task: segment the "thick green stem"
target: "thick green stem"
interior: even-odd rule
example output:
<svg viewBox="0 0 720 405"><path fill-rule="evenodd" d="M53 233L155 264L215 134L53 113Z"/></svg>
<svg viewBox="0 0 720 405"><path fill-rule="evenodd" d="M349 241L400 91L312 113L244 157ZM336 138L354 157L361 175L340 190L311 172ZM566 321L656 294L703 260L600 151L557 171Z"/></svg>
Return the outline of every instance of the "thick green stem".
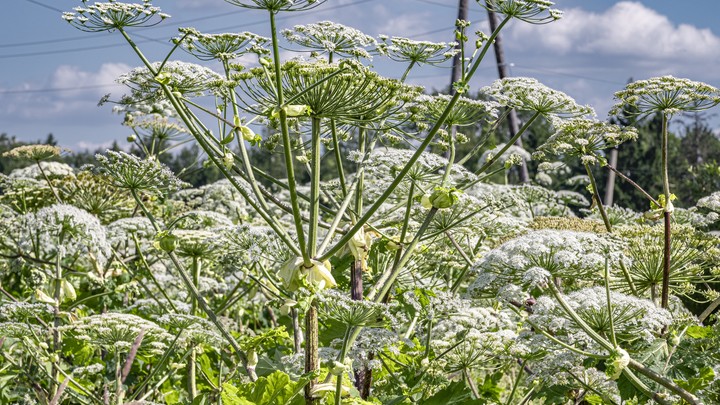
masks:
<svg viewBox="0 0 720 405"><path fill-rule="evenodd" d="M343 197L346 197L348 192L342 158L335 120L334 119L330 121L330 127L333 145L333 150L337 168L338 173L338 177L340 182Z"/></svg>
<svg viewBox="0 0 720 405"><path fill-rule="evenodd" d="M406 79L409 74L409 73L416 63L416 61L411 61L411 62L406 69L403 74L400 80L401 82L405 82Z"/></svg>
<svg viewBox="0 0 720 405"><path fill-rule="evenodd" d="M449 150L448 163L445 169L445 173L443 175L441 183L441 187L447 187L448 183L454 162L456 153L454 139L453 135L450 135L449 140Z"/></svg>
<svg viewBox="0 0 720 405"><path fill-rule="evenodd" d="M121 356L120 351L116 349L115 356L115 388L116 390L115 395L116 405L122 405L124 401L124 397L121 368Z"/></svg>
<svg viewBox="0 0 720 405"><path fill-rule="evenodd" d="M306 245L296 186L296 181L294 167L294 158L292 150L286 111L282 108L284 103L278 40L277 37L277 30L275 18L275 12L270 11L270 18L275 75L277 106L279 109L279 114L285 164L293 217L296 232L299 245L302 247ZM305 266L311 266L310 257L307 251L301 248L301 252Z"/></svg>
<svg viewBox="0 0 720 405"><path fill-rule="evenodd" d="M319 368L318 337L318 321L317 302L312 302L308 309L305 318L306 335L305 346L305 373L316 372ZM318 403L318 399L312 393L313 389L317 383L317 378L313 378L305 387L305 399L307 405L314 405Z"/></svg>
<svg viewBox="0 0 720 405"><path fill-rule="evenodd" d="M191 400L194 400L197 395L196 374L196 351L193 346L187 364L188 393ZM199 283L202 264L200 257L192 257L192 272L193 284L195 288L199 288ZM198 301L194 296L191 300L191 314L195 316L199 316L198 309Z"/></svg>
<svg viewBox="0 0 720 405"><path fill-rule="evenodd" d="M611 295L610 291L609 278L609 266L608 259L606 256L605 261L604 276L605 280L606 300L606 305L608 313L611 343L616 347L618 346L615 333L614 326L614 318L612 310Z"/></svg>
<svg viewBox="0 0 720 405"><path fill-rule="evenodd" d="M363 204L364 175L364 169L363 171L361 166L356 173L358 183L355 195L355 216L362 216ZM364 157L366 152L366 132L364 128L359 128L358 139L359 154Z"/></svg>
<svg viewBox="0 0 720 405"><path fill-rule="evenodd" d="M340 363L344 363L345 358L347 354L348 347L347 343L350 335L351 328L348 326L345 331L343 341L339 358ZM343 371L337 376L335 396L335 405L341 405L342 387L342 382L345 371Z"/></svg>
<svg viewBox="0 0 720 405"><path fill-rule="evenodd" d="M670 390L692 405L701 405L704 403L694 395L681 387L671 380L663 376L648 368L644 365L632 359L631 358L628 367L634 370ZM654 394L651 398L656 399Z"/></svg>
<svg viewBox="0 0 720 405"><path fill-rule="evenodd" d="M552 282L548 282L548 287L552 294L564 310L564 311L588 336L605 349L612 353L614 350L614 346L601 336L584 321L572 308L567 302L557 288Z"/></svg>
<svg viewBox="0 0 720 405"><path fill-rule="evenodd" d="M320 118L314 117L312 119L311 151L310 166L311 164L310 207L309 224L308 228L307 255L311 258L316 255L317 247L317 235L319 216L320 192L320 165L321 161L320 150L320 140L321 122Z"/></svg>
<svg viewBox="0 0 720 405"><path fill-rule="evenodd" d="M663 272L661 296L661 307L667 309L669 304L669 288L671 252L671 198L668 169L668 118L666 114L662 115L662 159L663 190L665 198L664 221L664 238L663 261Z"/></svg>
<svg viewBox="0 0 720 405"><path fill-rule="evenodd" d="M53 296L54 300L53 337L53 355L59 355L61 348L61 334L59 330L61 323L60 308L62 288L62 279L63 275L61 263L62 257L58 251L55 266L54 292ZM54 396L56 394L58 387L55 381L58 381L59 373L59 366L56 362L52 362L52 373L53 381L50 388L50 396ZM62 237L60 237L59 244L60 246L62 243Z"/></svg>

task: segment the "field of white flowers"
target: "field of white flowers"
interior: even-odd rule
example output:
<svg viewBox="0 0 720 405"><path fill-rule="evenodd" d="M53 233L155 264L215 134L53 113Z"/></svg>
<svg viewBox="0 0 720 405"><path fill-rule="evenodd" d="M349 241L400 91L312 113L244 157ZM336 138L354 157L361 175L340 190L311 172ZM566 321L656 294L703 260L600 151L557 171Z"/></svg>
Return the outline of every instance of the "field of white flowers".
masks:
<svg viewBox="0 0 720 405"><path fill-rule="evenodd" d="M180 28L174 52L186 52L222 67L223 71L172 59L150 62L132 39L133 28L158 24L169 17L149 3L85 3L62 17L78 30L121 34L142 64L118 79L129 91L115 102L139 154L107 150L93 164L76 169L54 160L66 151L52 145L23 145L5 154L29 164L0 179L0 398L2 404L544 404L720 404L720 324L713 315L720 304L720 239L714 232L720 219L720 192L707 196L690 209L675 208L665 157L663 194L648 197L646 213L603 204L594 174L610 168L604 151L637 138L637 130L596 120L592 109L528 77L497 80L471 100L468 83L499 33L510 19L532 24L552 23L563 15L544 0L487 0L472 6L490 8L499 18L498 30L487 35L458 20L457 43L430 43L395 37L374 38L348 27L326 22L278 30L276 16L323 6L324 0L226 0L236 6L268 11L271 39L248 33L204 34L192 28ZM667 124L678 112L706 110L720 104L720 90L702 83L667 76L633 82L617 93L613 114L662 116L662 153L667 156ZM195 141L204 152L205 165L223 173L224 180L193 188L160 162L166 146L179 138ZM415 66L446 62L458 54L462 69L451 95L430 95L403 82ZM509 185L490 181L531 160L539 161L538 172L545 176L566 174L568 161L585 171L569 181L577 187L558 191L535 184ZM506 144L489 145L483 141L503 124L511 109L529 117ZM529 153L514 145L536 120L552 127L552 136ZM367 66L370 57L392 59L405 68L401 79L387 78ZM280 38L313 51L311 58L282 61L279 56ZM257 160L273 156L284 174L277 177L259 168ZM243 55L257 55L259 66L248 70L234 62ZM457 148L470 142L470 152L461 156Z"/></svg>

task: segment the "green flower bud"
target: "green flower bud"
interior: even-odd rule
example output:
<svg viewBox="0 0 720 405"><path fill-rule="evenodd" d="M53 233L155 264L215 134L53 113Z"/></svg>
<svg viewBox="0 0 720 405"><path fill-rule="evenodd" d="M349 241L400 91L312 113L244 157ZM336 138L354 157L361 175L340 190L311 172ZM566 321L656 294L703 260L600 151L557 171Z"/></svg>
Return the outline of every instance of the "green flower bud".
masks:
<svg viewBox="0 0 720 405"><path fill-rule="evenodd" d="M287 260L280 269L278 275L283 281L283 286L290 291L295 291L302 285L303 281L310 285L313 289L320 290L327 288L331 288L337 285L334 278L331 273L331 265L329 261L321 262L314 259L310 261L310 266L305 266L302 256Z"/></svg>
<svg viewBox="0 0 720 405"><path fill-rule="evenodd" d="M249 368L253 368L257 365L259 361L257 353L255 350L254 350L247 352L247 367Z"/></svg>
<svg viewBox="0 0 720 405"><path fill-rule="evenodd" d="M63 301L74 301L77 299L77 295L75 290L72 284L66 280L64 279L62 280L61 281L61 296L63 297Z"/></svg>
<svg viewBox="0 0 720 405"><path fill-rule="evenodd" d="M171 231L160 231L156 236L153 244L155 248L169 253L176 249L178 240L177 236L173 235Z"/></svg>
<svg viewBox="0 0 720 405"><path fill-rule="evenodd" d="M131 134L133 135L129 135L126 139L128 143L129 142L132 143L136 141L137 137L135 134Z"/></svg>
<svg viewBox="0 0 720 405"><path fill-rule="evenodd" d="M429 195L426 194L421 197L421 204L426 208L432 208L441 209L448 208L455 204L459 198L458 196L461 191L453 188L436 187L434 191Z"/></svg>
<svg viewBox="0 0 720 405"><path fill-rule="evenodd" d="M304 116L308 115L312 113L312 109L307 105L288 105L283 108L286 113L288 117L293 117Z"/></svg>
<svg viewBox="0 0 720 405"><path fill-rule="evenodd" d="M228 151L224 153L223 160L223 164L225 168L229 170L232 169L234 162L234 156L232 152Z"/></svg>
<svg viewBox="0 0 720 405"><path fill-rule="evenodd" d="M41 290L40 289L36 289L34 293L35 297L36 300L40 302L52 305L56 305L56 301L48 295Z"/></svg>
<svg viewBox="0 0 720 405"><path fill-rule="evenodd" d="M158 83L166 85L170 83L171 77L171 75L167 72L160 72L155 78L155 79Z"/></svg>

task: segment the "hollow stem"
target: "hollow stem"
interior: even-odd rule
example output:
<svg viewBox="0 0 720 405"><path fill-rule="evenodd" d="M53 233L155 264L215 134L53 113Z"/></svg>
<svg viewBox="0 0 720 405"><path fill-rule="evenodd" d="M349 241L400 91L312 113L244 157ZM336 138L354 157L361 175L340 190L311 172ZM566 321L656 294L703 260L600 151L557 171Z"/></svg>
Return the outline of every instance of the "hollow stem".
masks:
<svg viewBox="0 0 720 405"><path fill-rule="evenodd" d="M305 318L306 339L305 340L305 373L316 372L319 368L318 339L318 320L317 303L313 300L308 309ZM319 400L312 393L313 389L317 383L317 378L312 378L309 383L305 386L305 400L307 405L319 404Z"/></svg>
<svg viewBox="0 0 720 405"><path fill-rule="evenodd" d="M671 250L671 196L669 183L668 164L668 118L666 114L662 115L662 158L663 190L665 198L664 217L664 237L663 260L663 273L661 295L661 307L667 309L669 304L669 289Z"/></svg>
<svg viewBox="0 0 720 405"><path fill-rule="evenodd" d="M311 258L316 255L317 247L317 233L319 217L320 191L320 165L321 161L320 150L320 138L321 122L320 118L312 117L311 153L310 164L311 164L310 207L309 225L308 227L307 256Z"/></svg>

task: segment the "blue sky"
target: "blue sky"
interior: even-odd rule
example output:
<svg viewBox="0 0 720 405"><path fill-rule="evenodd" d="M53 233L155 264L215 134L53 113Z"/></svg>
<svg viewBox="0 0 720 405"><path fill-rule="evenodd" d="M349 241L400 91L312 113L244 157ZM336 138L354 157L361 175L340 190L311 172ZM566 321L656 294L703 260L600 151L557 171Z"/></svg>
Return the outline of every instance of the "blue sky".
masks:
<svg viewBox="0 0 720 405"><path fill-rule="evenodd" d="M668 74L720 85L720 0L650 0L628 1L600 0L556 0L556 8L566 11L565 19L538 27L514 21L503 33L507 61L511 64L511 75L535 77L546 85L566 92L581 102L594 106L603 119L612 101L612 93L622 88L629 78L641 79ZM94 149L108 145L115 138L123 143L130 131L120 125L121 117L113 114L110 106L96 107L97 101L107 92L118 98L124 90L113 84L116 77L140 63L117 33L91 34L77 31L61 19L58 10L66 11L82 3L78 0L6 0L0 18L0 131L26 141L42 139L52 132L62 146L74 149ZM309 12L282 14L279 23L282 28L329 19L356 28L370 35L387 34L434 41L451 41L458 0L328 0L325 4ZM206 32L252 31L262 35L268 35L266 13L237 8L221 0L154 0L154 4L173 17L157 27L133 31L138 43L152 60L161 60L170 47L167 41L180 26L191 26ZM412 72L408 81L431 88L441 88L449 82L450 69L446 67L423 67ZM484 63L471 84L474 91L496 79L495 63L491 55ZM472 30L488 31L485 11L470 0ZM373 62L382 74L392 77L401 76L403 67L377 59ZM190 56L179 51L177 58L193 62Z"/></svg>

